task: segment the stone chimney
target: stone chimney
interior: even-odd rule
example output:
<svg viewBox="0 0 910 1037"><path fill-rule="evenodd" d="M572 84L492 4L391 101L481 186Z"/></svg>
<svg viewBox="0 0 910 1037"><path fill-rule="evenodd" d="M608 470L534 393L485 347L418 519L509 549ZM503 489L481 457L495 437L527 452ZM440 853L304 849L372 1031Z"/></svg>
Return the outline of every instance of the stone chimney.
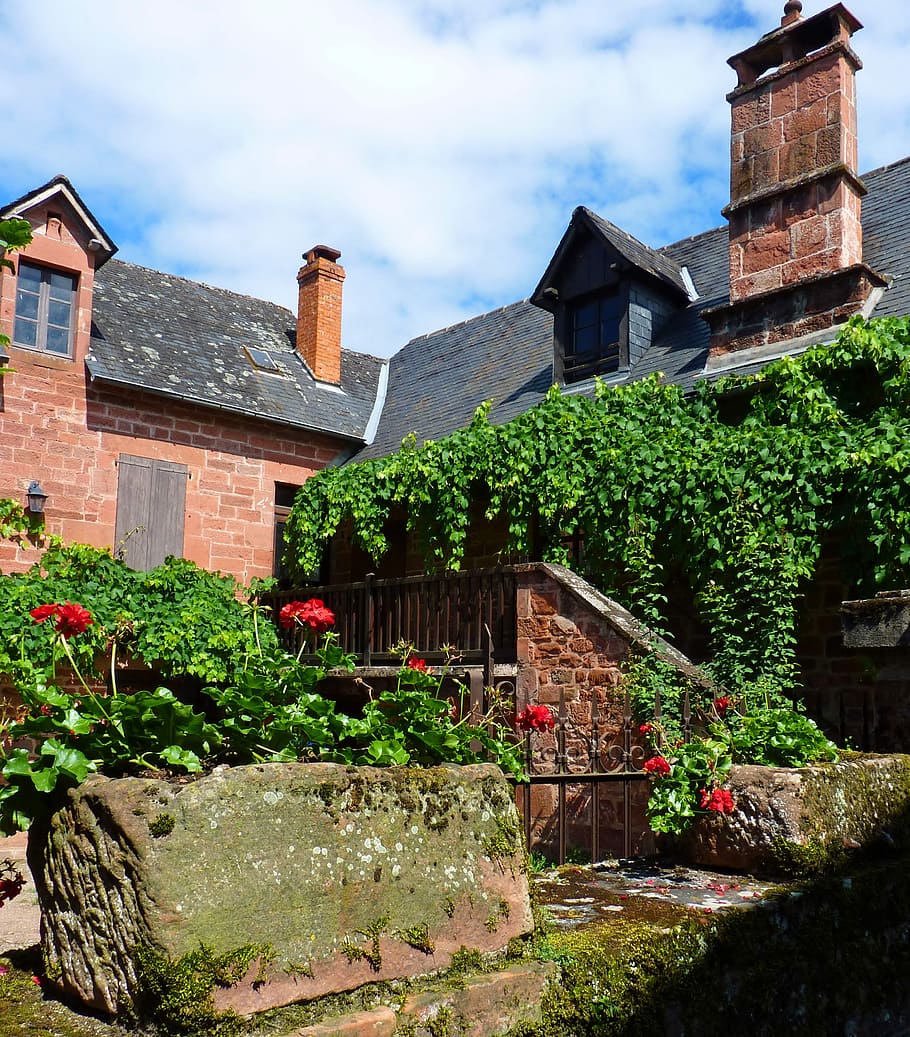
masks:
<svg viewBox="0 0 910 1037"><path fill-rule="evenodd" d="M337 262L341 254L338 250L319 244L304 254L305 265L299 271L297 277L299 287L296 341L296 348L317 380L338 385L341 381L342 289L346 271Z"/></svg>
<svg viewBox="0 0 910 1037"><path fill-rule="evenodd" d="M841 3L807 19L801 16L801 0L787 0L781 26L729 60L738 77L738 85L727 97L732 109L731 160L731 202L723 211L729 222L730 304L704 311L711 328L711 356L781 342L830 329L861 309L871 291L885 282L862 263L861 198L867 191L857 172L855 74L862 64L849 45L852 34L863 26Z"/></svg>

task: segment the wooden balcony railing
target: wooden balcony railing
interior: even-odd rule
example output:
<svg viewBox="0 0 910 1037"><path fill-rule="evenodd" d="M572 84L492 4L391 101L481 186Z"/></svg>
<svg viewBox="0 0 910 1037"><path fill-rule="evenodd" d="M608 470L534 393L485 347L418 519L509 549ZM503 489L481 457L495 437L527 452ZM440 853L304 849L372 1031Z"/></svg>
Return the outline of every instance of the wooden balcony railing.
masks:
<svg viewBox="0 0 910 1037"><path fill-rule="evenodd" d="M341 646L356 657L361 666L391 665L400 659L392 649L402 641L411 645L415 653L431 661L442 661L448 645L462 664L487 662L490 650L496 662L508 663L516 660L516 576L511 566L491 569L394 579L367 578L359 582L271 592L262 596L263 603L271 607L276 621L281 607L291 601L317 597L334 611ZM303 630L280 630L285 647L295 652L300 648Z"/></svg>

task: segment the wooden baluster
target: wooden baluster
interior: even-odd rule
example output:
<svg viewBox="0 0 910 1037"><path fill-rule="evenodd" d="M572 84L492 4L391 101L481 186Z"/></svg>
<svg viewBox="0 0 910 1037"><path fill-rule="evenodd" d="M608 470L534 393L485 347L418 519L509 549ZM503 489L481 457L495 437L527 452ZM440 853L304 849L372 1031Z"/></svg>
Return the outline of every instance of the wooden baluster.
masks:
<svg viewBox="0 0 910 1037"><path fill-rule="evenodd" d="M363 619L362 638L364 666L370 666L373 648L374 626L374 606L372 588L372 583L375 574L367 573L364 582L362 597Z"/></svg>

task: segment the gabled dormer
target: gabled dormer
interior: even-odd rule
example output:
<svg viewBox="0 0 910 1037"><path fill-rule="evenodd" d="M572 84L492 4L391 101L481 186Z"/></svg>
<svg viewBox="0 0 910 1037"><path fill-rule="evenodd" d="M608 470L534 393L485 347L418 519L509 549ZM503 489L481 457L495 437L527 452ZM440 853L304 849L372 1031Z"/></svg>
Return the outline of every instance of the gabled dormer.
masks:
<svg viewBox="0 0 910 1037"><path fill-rule="evenodd" d="M670 316L694 298L694 288L683 269L583 206L577 208L545 273L531 297L532 303L554 314L554 381L568 384L592 377L626 371L636 364Z"/></svg>
<svg viewBox="0 0 910 1037"><path fill-rule="evenodd" d="M65 176L57 176L49 182L0 209L0 219L16 217L29 221L33 237L30 246L10 256L15 269L0 271L0 332L9 337L12 350L37 360L55 358L65 361L82 360L89 351L94 273L117 249Z"/></svg>

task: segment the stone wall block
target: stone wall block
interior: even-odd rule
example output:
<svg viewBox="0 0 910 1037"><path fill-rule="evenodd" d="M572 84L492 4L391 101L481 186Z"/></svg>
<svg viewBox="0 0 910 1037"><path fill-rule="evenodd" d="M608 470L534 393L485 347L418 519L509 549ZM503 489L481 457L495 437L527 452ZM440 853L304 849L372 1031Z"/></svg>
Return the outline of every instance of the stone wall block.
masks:
<svg viewBox="0 0 910 1037"><path fill-rule="evenodd" d="M788 865L792 856L787 847L812 853L823 864L826 854L841 854L848 848L858 848L880 840L893 842L898 828L906 834L910 794L910 756L894 755L845 760L838 763L796 769L753 766L735 766L724 786L731 791L736 805L732 815L716 815L698 822L680 845L687 859L699 865L760 873L773 873Z"/></svg>
<svg viewBox="0 0 910 1037"><path fill-rule="evenodd" d="M90 777L52 818L46 838L29 838L29 860L42 908L42 946L49 970L62 992L100 1010L115 1013L138 994L135 948L145 945L174 959L204 944L220 955L250 944L272 948L265 982L257 982L257 960L241 982L215 991L215 1006L245 1014L378 982L445 969L462 946L492 953L532 927L519 823L510 786L495 766L382 769L291 763L220 769L186 786L151 779ZM426 932L425 947L408 943L408 932ZM356 951L379 953L372 963Z"/></svg>
<svg viewBox="0 0 910 1037"><path fill-rule="evenodd" d="M544 595L532 589L530 596L531 601L530 604L531 611L538 616L548 616L553 615L558 611L554 599L556 595Z"/></svg>
<svg viewBox="0 0 910 1037"><path fill-rule="evenodd" d="M769 100L769 113L772 118L779 119L794 111L797 106L797 82L792 79L775 84Z"/></svg>

